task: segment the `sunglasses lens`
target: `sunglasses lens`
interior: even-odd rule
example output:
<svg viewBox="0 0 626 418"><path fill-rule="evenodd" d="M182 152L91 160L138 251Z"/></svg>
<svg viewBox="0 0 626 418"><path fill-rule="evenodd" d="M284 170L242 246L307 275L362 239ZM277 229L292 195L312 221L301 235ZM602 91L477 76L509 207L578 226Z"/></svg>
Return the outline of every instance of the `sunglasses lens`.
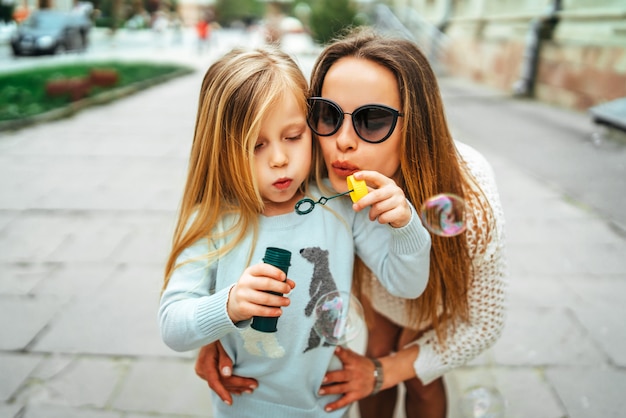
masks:
<svg viewBox="0 0 626 418"><path fill-rule="evenodd" d="M386 109L375 107L364 107L353 114L354 127L358 134L367 141L374 142L380 141L389 135L393 127L395 117L393 113Z"/></svg>
<svg viewBox="0 0 626 418"><path fill-rule="evenodd" d="M359 137L367 142L376 143L382 142L388 138L394 130L397 118L400 114L396 111L381 105L366 105L357 109L353 114L346 113L351 116L354 128ZM309 126L315 134L322 136L331 136L337 132L344 120L344 112L339 106L327 100L319 98L313 98L308 100L310 107L307 121Z"/></svg>
<svg viewBox="0 0 626 418"><path fill-rule="evenodd" d="M311 107L308 118L308 123L311 129L317 134L323 136L332 135L342 123L343 115L338 108L327 102L319 100L311 100Z"/></svg>

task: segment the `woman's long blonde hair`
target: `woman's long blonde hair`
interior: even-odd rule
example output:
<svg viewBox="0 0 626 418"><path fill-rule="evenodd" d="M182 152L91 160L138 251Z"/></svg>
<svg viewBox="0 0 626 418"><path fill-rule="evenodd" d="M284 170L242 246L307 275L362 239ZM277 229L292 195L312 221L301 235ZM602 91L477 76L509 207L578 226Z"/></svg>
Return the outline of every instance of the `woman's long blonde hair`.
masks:
<svg viewBox="0 0 626 418"><path fill-rule="evenodd" d="M285 94L294 94L301 106L303 114L307 111L306 97L308 84L301 70L291 57L277 48L269 46L252 50L237 48L226 54L207 69L202 83L186 183L172 244L165 270L164 289L176 266L176 260L183 250L202 238L213 239L228 238L228 244L218 250L211 251L206 255L210 261L226 253L238 244L250 230L256 236L259 215L265 208L258 189L254 166L254 149L264 117ZM234 214L238 219L229 228L218 234L215 229L221 218Z"/></svg>
<svg viewBox="0 0 626 418"><path fill-rule="evenodd" d="M357 29L327 46L318 58L312 72L309 96L320 96L324 79L331 66L338 60L347 56L373 61L387 68L396 76L401 97L402 110L405 115L402 119L403 142L401 147L400 166L396 179L410 200L418 210L426 199L440 193L452 193L462 197L471 209L465 216L481 216L483 221L492 219L491 210L480 188L460 158L448 127L436 77L427 59L413 42L399 38L389 38L368 29ZM407 303L408 317L413 319L412 328L418 329L421 323L430 323L435 330L440 341L445 343L446 323L456 324L469 319L468 292L473 275L472 260L466 234L453 237L433 236L429 280L425 292L418 298ZM317 156L314 165L317 179L328 176L318 141L313 141ZM355 266L354 289L359 293L368 281L363 279L365 266L359 260ZM478 238L477 248L484 248L494 225L489 224L485 235ZM469 220L468 224L476 224L475 220Z"/></svg>

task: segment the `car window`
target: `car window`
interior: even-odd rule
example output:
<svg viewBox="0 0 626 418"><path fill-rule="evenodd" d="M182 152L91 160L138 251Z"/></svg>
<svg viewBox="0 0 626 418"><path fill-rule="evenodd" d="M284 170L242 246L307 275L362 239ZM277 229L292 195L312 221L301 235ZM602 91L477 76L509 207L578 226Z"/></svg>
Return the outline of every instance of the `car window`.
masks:
<svg viewBox="0 0 626 418"><path fill-rule="evenodd" d="M64 15L58 14L35 14L30 17L26 22L26 26L30 27L34 29L55 29L63 26L65 19Z"/></svg>

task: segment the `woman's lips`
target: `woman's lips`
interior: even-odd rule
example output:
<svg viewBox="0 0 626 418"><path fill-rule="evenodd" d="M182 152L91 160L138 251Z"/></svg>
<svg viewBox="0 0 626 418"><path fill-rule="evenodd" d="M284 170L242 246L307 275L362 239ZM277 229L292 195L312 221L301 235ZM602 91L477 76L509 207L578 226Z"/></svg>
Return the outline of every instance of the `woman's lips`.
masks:
<svg viewBox="0 0 626 418"><path fill-rule="evenodd" d="M292 181L292 179L284 178L285 179L280 179L273 183L273 186L280 190L282 190L286 189L291 185Z"/></svg>
<svg viewBox="0 0 626 418"><path fill-rule="evenodd" d="M337 162L339 161L332 163L332 168L335 173L340 177L346 177L360 170L357 166L356 166L346 162Z"/></svg>

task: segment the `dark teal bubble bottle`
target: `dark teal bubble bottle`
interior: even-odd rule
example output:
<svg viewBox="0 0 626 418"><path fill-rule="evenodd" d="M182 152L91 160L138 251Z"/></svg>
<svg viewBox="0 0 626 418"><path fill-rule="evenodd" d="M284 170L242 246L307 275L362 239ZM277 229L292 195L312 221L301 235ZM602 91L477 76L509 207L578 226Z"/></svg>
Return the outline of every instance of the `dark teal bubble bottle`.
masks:
<svg viewBox="0 0 626 418"><path fill-rule="evenodd" d="M275 266L287 274L290 264L291 252L280 248L272 247L268 247L263 258L263 262ZM251 327L256 330L263 332L277 332L277 325L278 317L265 317L255 316L252 320ZM282 296L282 294L275 292L268 292L278 295Z"/></svg>

